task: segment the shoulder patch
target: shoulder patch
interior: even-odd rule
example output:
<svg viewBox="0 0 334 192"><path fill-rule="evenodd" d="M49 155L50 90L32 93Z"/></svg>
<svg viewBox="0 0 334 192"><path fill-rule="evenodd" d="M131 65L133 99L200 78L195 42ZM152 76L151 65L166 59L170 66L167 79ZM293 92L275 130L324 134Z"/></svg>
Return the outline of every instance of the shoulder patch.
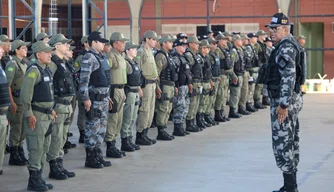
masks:
<svg viewBox="0 0 334 192"><path fill-rule="evenodd" d="M13 67L9 67L8 70L10 72L11 72L15 69Z"/></svg>
<svg viewBox="0 0 334 192"><path fill-rule="evenodd" d="M36 78L36 73L34 72L30 72L28 75L28 77L32 78Z"/></svg>

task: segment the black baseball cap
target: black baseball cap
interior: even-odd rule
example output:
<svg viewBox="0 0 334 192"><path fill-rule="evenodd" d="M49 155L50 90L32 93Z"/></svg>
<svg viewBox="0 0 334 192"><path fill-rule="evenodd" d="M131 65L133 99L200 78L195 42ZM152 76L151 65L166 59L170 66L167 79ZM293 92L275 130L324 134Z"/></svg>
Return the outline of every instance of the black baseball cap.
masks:
<svg viewBox="0 0 334 192"><path fill-rule="evenodd" d="M101 32L95 31L93 32L91 32L88 37L88 41L98 41L102 43L108 43L109 41L102 36Z"/></svg>
<svg viewBox="0 0 334 192"><path fill-rule="evenodd" d="M255 33L248 33L247 35L249 38L258 37Z"/></svg>
<svg viewBox="0 0 334 192"><path fill-rule="evenodd" d="M187 42L186 44L183 40L182 42L182 39L176 39L173 43L173 47L185 45L187 45Z"/></svg>
<svg viewBox="0 0 334 192"><path fill-rule="evenodd" d="M188 39L188 37L186 33L180 33L178 34L177 35L177 39L185 39L183 38Z"/></svg>
<svg viewBox="0 0 334 192"><path fill-rule="evenodd" d="M265 25L265 27L277 27L281 25L290 25L290 21L288 17L285 14L281 13L277 13L273 15L272 19L270 24Z"/></svg>

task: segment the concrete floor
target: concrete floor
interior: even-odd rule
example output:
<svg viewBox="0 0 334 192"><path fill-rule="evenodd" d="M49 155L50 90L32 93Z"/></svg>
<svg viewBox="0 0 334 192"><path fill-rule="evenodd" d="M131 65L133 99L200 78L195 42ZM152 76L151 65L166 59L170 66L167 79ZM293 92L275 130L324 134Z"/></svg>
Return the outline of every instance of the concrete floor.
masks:
<svg viewBox="0 0 334 192"><path fill-rule="evenodd" d="M271 134L268 108L249 116L226 123L222 123L218 126L207 129L199 133L195 133L183 138L177 138L171 142L158 142L154 146L143 147L140 151L129 153L123 159L112 159L112 167L96 170L84 168L85 153L82 145L70 150L69 154L65 156L64 164L67 169L76 173L76 177L63 181L48 180L48 167L46 167L43 175L46 180L54 185L53 191L61 192L74 191L87 192L91 191L102 192L112 191L127 192L167 192L171 191L178 192L219 192L223 191L234 192L269 192L282 186L282 173L276 166L271 147ZM300 115L301 133L301 161L299 166L298 179L301 192L334 192L334 156L334 128L334 95L318 95L306 94L304 108ZM0 192L19 191L26 191L28 175L27 167L18 167L8 166L8 155L6 155L4 163L4 175L0 176ZM75 126L71 126L71 130L75 135L69 139L77 144L78 134ZM151 129L149 133L152 137L156 135L156 129ZM170 123L167 130L172 133L172 127Z"/></svg>

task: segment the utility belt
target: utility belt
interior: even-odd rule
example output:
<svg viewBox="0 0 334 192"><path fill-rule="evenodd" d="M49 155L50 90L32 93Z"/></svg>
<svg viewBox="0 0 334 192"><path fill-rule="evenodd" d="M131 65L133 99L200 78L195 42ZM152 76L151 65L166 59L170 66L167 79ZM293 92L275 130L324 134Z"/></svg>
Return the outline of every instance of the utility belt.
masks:
<svg viewBox="0 0 334 192"><path fill-rule="evenodd" d="M193 83L200 83L203 82L199 79L193 79Z"/></svg>
<svg viewBox="0 0 334 192"><path fill-rule="evenodd" d="M20 90L14 90L16 91L12 91L12 96L15 97L19 97L20 95Z"/></svg>
<svg viewBox="0 0 334 192"><path fill-rule="evenodd" d="M207 80L203 80L202 83L210 83L211 81L211 79Z"/></svg>
<svg viewBox="0 0 334 192"><path fill-rule="evenodd" d="M149 84L153 84L157 82L156 80L146 80L146 83Z"/></svg>
<svg viewBox="0 0 334 192"><path fill-rule="evenodd" d="M111 86L111 89L124 89L125 85L126 84L111 84L110 88Z"/></svg>
<svg viewBox="0 0 334 192"><path fill-rule="evenodd" d="M234 73L238 76L243 76L244 74L244 72L236 72Z"/></svg>
<svg viewBox="0 0 334 192"><path fill-rule="evenodd" d="M36 105L33 105L32 103L31 108L33 111L36 111L47 114L52 114L53 108L54 107L46 108L40 107Z"/></svg>
<svg viewBox="0 0 334 192"><path fill-rule="evenodd" d="M58 99L55 99L55 102L58 104L69 105L73 104L70 102L73 102L65 99L56 98Z"/></svg>
<svg viewBox="0 0 334 192"><path fill-rule="evenodd" d="M103 101L107 96L108 98L108 93L103 94L93 93L89 93L90 100L95 101Z"/></svg>
<svg viewBox="0 0 334 192"><path fill-rule="evenodd" d="M0 109L0 115L4 115L7 114L7 110L2 109L1 111Z"/></svg>
<svg viewBox="0 0 334 192"><path fill-rule="evenodd" d="M160 83L161 86L168 85L166 86L171 86L175 87L175 82L166 80L161 80Z"/></svg>
<svg viewBox="0 0 334 192"><path fill-rule="evenodd" d="M138 93L139 92L139 88L130 88L129 86L125 86L124 90L125 90L126 93L130 93L128 92L134 93Z"/></svg>

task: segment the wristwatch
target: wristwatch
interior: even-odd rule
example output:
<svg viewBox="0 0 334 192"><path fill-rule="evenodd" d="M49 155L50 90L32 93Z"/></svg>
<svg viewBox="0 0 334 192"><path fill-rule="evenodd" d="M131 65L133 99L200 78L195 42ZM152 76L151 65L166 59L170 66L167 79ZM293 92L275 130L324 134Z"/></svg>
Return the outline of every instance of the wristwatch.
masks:
<svg viewBox="0 0 334 192"><path fill-rule="evenodd" d="M280 106L282 109L286 109L288 106L289 105L280 104Z"/></svg>

